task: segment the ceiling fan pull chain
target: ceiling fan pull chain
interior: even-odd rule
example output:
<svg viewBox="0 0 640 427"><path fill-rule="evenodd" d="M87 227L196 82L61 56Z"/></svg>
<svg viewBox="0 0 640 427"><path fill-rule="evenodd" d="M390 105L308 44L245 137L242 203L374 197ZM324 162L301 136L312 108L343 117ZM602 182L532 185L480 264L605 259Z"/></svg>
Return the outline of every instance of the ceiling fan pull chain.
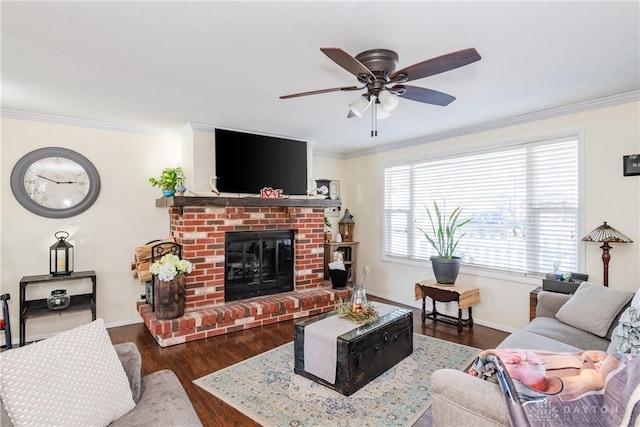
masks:
<svg viewBox="0 0 640 427"><path fill-rule="evenodd" d="M371 122L371 137L374 137L374 125L375 117L374 119L375 113L375 103L372 102L373 106L372 104Z"/></svg>
<svg viewBox="0 0 640 427"><path fill-rule="evenodd" d="M371 133L371 137L377 137L377 106L374 98L372 105L372 123L371 127L372 127Z"/></svg>

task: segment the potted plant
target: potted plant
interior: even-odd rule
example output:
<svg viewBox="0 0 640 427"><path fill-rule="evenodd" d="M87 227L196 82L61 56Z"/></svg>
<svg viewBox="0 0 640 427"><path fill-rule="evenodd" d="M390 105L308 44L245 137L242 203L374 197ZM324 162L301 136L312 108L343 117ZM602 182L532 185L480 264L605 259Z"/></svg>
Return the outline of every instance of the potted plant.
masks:
<svg viewBox="0 0 640 427"><path fill-rule="evenodd" d="M185 180L184 173L182 167L168 167L163 170L161 174L158 178L153 177L149 178L149 182L155 187L160 187L163 193L163 197L170 197L174 195L178 181L184 182Z"/></svg>
<svg viewBox="0 0 640 427"><path fill-rule="evenodd" d="M324 233L324 241L326 242L330 242L332 238L332 225L328 217L324 216L324 224L325 228Z"/></svg>
<svg viewBox="0 0 640 427"><path fill-rule="evenodd" d="M447 216L446 207L443 201L443 210L435 200L433 203L433 215L429 208L425 205L431 228L431 234L419 227L418 227L432 247L437 251L438 255L429 257L432 264L436 280L439 284L448 285L454 285L458 274L460 265L460 258L453 255L460 240L465 234L456 235L460 228L470 222L472 218L461 220L459 218L462 210L459 206Z"/></svg>

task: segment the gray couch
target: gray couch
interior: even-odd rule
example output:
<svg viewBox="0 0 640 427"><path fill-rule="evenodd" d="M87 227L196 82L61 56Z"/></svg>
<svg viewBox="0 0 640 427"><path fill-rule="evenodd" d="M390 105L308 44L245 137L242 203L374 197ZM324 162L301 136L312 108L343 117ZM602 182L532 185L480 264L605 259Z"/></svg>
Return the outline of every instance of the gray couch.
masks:
<svg viewBox="0 0 640 427"><path fill-rule="evenodd" d="M135 344L130 342L114 345L117 353L127 374L132 392L132 396L136 404L135 408L111 424L111 426L129 427L138 426L202 426L200 421L183 387L175 374L169 370L163 370L141 377L141 356ZM5 426L13 426L2 403L1 408L0 426Z"/></svg>
<svg viewBox="0 0 640 427"><path fill-rule="evenodd" d="M432 377L433 426L510 426L507 407L499 387L496 383L480 379L461 371L446 369L435 371ZM608 332L604 338L564 323L556 319L556 315L561 307L573 296L571 295L541 291L538 295L536 317L524 329L511 333L497 348L519 348L565 352L576 352L587 349L607 351L613 330L618 323L618 318L626 306L622 308L610 323ZM595 314L585 311L584 315L586 319ZM633 293L629 291L629 301L633 297Z"/></svg>

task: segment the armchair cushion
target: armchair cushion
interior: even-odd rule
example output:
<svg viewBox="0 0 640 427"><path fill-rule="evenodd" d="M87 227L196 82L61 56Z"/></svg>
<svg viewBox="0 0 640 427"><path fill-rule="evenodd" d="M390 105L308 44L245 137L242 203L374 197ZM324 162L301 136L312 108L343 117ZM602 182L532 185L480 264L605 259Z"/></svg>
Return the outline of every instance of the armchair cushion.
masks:
<svg viewBox="0 0 640 427"><path fill-rule="evenodd" d="M13 425L63 425L68 426L107 425L133 409L135 405L127 376L112 344L101 318L91 323L61 333L43 341L4 352L0 356L2 374L0 378L0 395Z"/></svg>
<svg viewBox="0 0 640 427"><path fill-rule="evenodd" d="M142 391L141 388L141 373L142 361L140 353L136 345L132 342L127 342L125 343L115 344L114 347L125 371L130 385L134 402L137 403L140 399Z"/></svg>
<svg viewBox="0 0 640 427"><path fill-rule="evenodd" d="M557 312L556 318L562 322L601 337L605 337L616 316L633 296L631 292L613 289L598 284L587 282L583 282L578 288L575 293Z"/></svg>

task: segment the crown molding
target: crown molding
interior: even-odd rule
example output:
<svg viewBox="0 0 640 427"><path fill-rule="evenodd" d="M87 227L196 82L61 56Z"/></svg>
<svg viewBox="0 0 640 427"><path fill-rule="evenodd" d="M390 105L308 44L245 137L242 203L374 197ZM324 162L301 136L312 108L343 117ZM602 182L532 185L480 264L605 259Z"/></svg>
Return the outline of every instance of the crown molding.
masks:
<svg viewBox="0 0 640 427"><path fill-rule="evenodd" d="M174 129L150 128L130 125L105 122L83 119L35 113L6 109L0 109L0 117L37 121L55 124L106 130L113 131L134 133L158 136L174 136L179 133Z"/></svg>
<svg viewBox="0 0 640 427"><path fill-rule="evenodd" d="M314 151L315 155L329 158L348 159L447 139L551 118L569 114L604 108L640 100L640 91L630 92L539 111L460 128L392 143L344 154L324 151ZM211 125L192 123L188 123L178 129L151 128L66 117L6 109L0 109L0 117L38 121L64 125L159 136L178 136L191 131L214 133L217 127ZM277 137L300 140L300 139L277 135L268 135Z"/></svg>
<svg viewBox="0 0 640 427"><path fill-rule="evenodd" d="M392 143L344 154L343 159L349 159L371 154L384 152L447 139L527 123L574 113L609 107L626 103L635 102L640 101L640 91L635 91L582 102L548 109L474 125L437 133L416 138Z"/></svg>

